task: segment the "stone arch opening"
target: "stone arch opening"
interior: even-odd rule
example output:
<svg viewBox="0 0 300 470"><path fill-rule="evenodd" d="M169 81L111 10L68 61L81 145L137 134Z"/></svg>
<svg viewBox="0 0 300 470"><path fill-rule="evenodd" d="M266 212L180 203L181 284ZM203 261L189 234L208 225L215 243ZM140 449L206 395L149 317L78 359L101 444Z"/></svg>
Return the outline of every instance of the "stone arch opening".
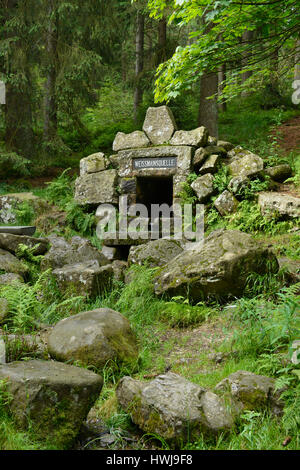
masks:
<svg viewBox="0 0 300 470"><path fill-rule="evenodd" d="M168 206L172 206L173 202L173 177L160 176L160 177L143 176L136 178L136 202L140 204L144 204L147 208L150 215L150 213L152 204L168 204Z"/></svg>

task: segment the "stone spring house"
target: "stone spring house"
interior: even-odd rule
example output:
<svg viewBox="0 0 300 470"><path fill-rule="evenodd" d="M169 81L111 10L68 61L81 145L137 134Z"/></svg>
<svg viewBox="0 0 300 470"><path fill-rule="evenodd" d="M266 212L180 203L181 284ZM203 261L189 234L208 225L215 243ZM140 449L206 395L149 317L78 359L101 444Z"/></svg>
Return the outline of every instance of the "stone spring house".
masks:
<svg viewBox="0 0 300 470"><path fill-rule="evenodd" d="M172 112L166 105L161 107L148 109L142 131L137 131L127 135L122 133L118 133L113 144L114 155L108 158L102 153L95 154L81 160L80 167L80 176L76 182L75 200L82 205L87 205L96 207L102 204L110 204L118 206L120 196L128 196L128 205L141 203L150 209L151 204L161 204L165 203L169 206L180 201L180 194L182 190L182 185L193 170L193 159L196 150L217 142L209 137L207 130L203 127L190 131L178 131ZM131 240L124 241L111 240L109 245L128 244L136 244Z"/></svg>

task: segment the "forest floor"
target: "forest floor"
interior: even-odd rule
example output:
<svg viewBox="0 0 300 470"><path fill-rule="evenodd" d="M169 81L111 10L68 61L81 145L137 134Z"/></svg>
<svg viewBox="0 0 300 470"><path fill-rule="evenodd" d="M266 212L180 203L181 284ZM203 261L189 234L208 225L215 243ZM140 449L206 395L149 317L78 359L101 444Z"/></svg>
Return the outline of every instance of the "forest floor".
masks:
<svg viewBox="0 0 300 470"><path fill-rule="evenodd" d="M273 135L278 135L278 143L282 151L287 154L293 151L300 149L300 115L285 122L279 126L273 131Z"/></svg>
<svg viewBox="0 0 300 470"><path fill-rule="evenodd" d="M253 292L241 299L223 305L218 303L200 306L201 315L193 317L197 308L184 302L160 303L150 295L152 281L144 282L143 277L146 273L141 272L135 282L123 287L111 296L84 305L84 311L107 306L127 315L140 339L140 366L134 371L116 370L109 364L101 373L104 377L104 385L100 398L90 413L87 423L97 428L106 439L82 437L76 445L76 449L170 449L169 445L157 436L145 435L134 426L125 412L118 407L115 392L117 381L125 374L140 380L148 380L168 371L179 374L204 387L212 389L225 377L239 370L246 370L283 379L288 378L294 385L290 366L286 366L287 346L282 339L286 328L295 328L294 316L287 309L296 301L293 293L285 291L276 297L284 285L282 277L260 281ZM292 391L285 421L281 422L262 413L250 413L242 417L238 433L206 441L184 443L182 448L189 450L220 449L283 449L282 443L289 434L292 439L287 449L299 449L299 436L295 431L293 400L296 401L296 392ZM299 168L300 116L294 116L263 131L251 149L259 155L261 149L266 159L270 153L273 160L296 161L295 168ZM279 233L268 231L262 232L246 230L263 243L272 247L278 257L288 257L299 262L299 226ZM47 176L8 180L12 192L17 192L19 188L24 191L32 191L38 195L43 194L48 182L55 180L64 168L49 168ZM10 423L6 429L7 437L2 445L0 427L0 449L36 449L45 447L29 436L18 434ZM232 113L228 118L224 116L222 138L229 139L238 129L257 138L256 128L252 127L251 132L246 132L248 123L246 114L243 122ZM273 311L277 315L279 346L275 351L272 345L261 351L261 331L270 328L269 317ZM292 183L280 185L280 191L299 196L300 186ZM236 139L243 147L248 148L248 141L244 142L239 134ZM73 177L78 174L78 166L70 171ZM259 112L260 122L264 122L264 113ZM64 207L59 207L57 214L63 215ZM253 127L258 124L253 118ZM271 146L276 142L276 150ZM260 315L263 308L266 314ZM76 234L70 231L69 236Z"/></svg>

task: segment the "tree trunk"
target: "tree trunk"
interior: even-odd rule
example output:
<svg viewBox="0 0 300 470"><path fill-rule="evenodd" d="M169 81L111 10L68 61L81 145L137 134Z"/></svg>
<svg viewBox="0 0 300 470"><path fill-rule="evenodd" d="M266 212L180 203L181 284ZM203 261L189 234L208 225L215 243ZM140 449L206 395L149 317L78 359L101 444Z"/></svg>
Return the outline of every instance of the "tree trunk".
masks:
<svg viewBox="0 0 300 470"><path fill-rule="evenodd" d="M244 57L242 61L242 65L243 67L247 66L251 57L251 49L249 44L250 44L254 37L255 32L253 31L245 31L242 38L243 43L248 43L248 47L247 51L245 51L243 55ZM252 71L245 71L242 75L242 83L245 83L252 75ZM243 93L242 91L242 96L245 97L249 95L245 90Z"/></svg>
<svg viewBox="0 0 300 470"><path fill-rule="evenodd" d="M205 126L208 130L210 136L218 138L218 108L217 101L216 97L210 99L206 99L213 95L217 96L218 92L218 73L214 72L210 72L209 70L201 77L200 86L200 97L198 117L198 122L199 126ZM210 22L206 22L204 15L201 20L204 24L206 23L206 29L205 33L207 33L213 28L213 24Z"/></svg>
<svg viewBox="0 0 300 470"><path fill-rule="evenodd" d="M28 71L23 71L23 77L26 76L26 83L23 88L15 86L10 83L6 83L5 126L5 143L7 149L18 153L27 158L32 159L34 152L34 142L35 140L33 130L32 108L31 103L31 96L29 88L30 79Z"/></svg>
<svg viewBox="0 0 300 470"><path fill-rule="evenodd" d="M126 47L126 43L124 40L122 43L121 61L121 65L122 79L123 85L125 85L127 81L127 60Z"/></svg>
<svg viewBox="0 0 300 470"><path fill-rule="evenodd" d="M226 79L226 64L223 64L220 68L219 72L218 73L218 87L219 97L222 93L224 88L224 82ZM218 110L221 112L225 112L227 109L227 105L226 101L222 100L221 100L218 105Z"/></svg>
<svg viewBox="0 0 300 470"><path fill-rule="evenodd" d="M294 80L300 80L300 39L298 39L296 43L295 54L295 63L294 76Z"/></svg>
<svg viewBox="0 0 300 470"><path fill-rule="evenodd" d="M141 78L144 66L144 15L138 11L136 21L136 56L135 77L136 85L135 83L134 102L134 121L136 122L138 118L138 111L143 99L143 90L141 84Z"/></svg>
<svg viewBox="0 0 300 470"><path fill-rule="evenodd" d="M17 41L11 43L10 50L6 58L5 73L8 78L6 84L5 126L5 142L7 150L16 152L27 158L32 158L34 153L33 149L35 140L33 129L32 104L32 88L31 83L30 60L28 49L26 49L18 31L11 30L3 35L5 38L14 37L20 37ZM3 26L8 21L10 21L15 14L18 2L15 0L10 0L6 2L6 7L2 9L3 19Z"/></svg>
<svg viewBox="0 0 300 470"><path fill-rule="evenodd" d="M207 99L208 97L218 93L218 73L207 73L201 77L200 92L200 102L199 107L198 122L199 126L205 126L208 130L210 135L214 137L218 138L218 109L217 102L216 98L211 99Z"/></svg>
<svg viewBox="0 0 300 470"><path fill-rule="evenodd" d="M56 86L58 58L57 47L58 35L56 9L56 0L48 0L48 9L49 25L46 40L47 62L47 79L45 87L44 117L44 140L47 141L53 140L57 135L57 109Z"/></svg>

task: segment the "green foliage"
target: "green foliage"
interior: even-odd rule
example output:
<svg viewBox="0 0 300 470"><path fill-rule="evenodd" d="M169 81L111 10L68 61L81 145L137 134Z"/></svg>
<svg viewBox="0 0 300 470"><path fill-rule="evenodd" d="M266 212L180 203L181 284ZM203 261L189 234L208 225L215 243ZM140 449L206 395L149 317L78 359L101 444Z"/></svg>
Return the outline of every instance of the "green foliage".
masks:
<svg viewBox="0 0 300 470"><path fill-rule="evenodd" d="M213 183L214 189L218 191L220 193L226 190L230 181L232 177L230 176L228 167L226 165L222 165L214 176L214 180Z"/></svg>
<svg viewBox="0 0 300 470"><path fill-rule="evenodd" d="M193 173L194 174L190 174L186 182L181 185L182 189L179 195L181 202L182 205L187 204L192 204L196 203L197 199L197 197L194 192L194 191L191 186L192 183L197 179L197 175Z"/></svg>
<svg viewBox="0 0 300 470"><path fill-rule="evenodd" d="M120 311L126 315L130 321L133 327L143 341L144 345L151 347L157 341L155 333L156 327L156 321L159 314L161 303L155 296L153 285L153 277L156 269L149 269L139 266L132 266L129 270L127 275L130 276L133 281L128 284L123 288L115 305L117 311Z"/></svg>
<svg viewBox="0 0 300 470"><path fill-rule="evenodd" d="M263 295L274 296L284 285L285 278L284 274L284 270L280 270L279 272L275 274L273 269L269 269L267 274L261 275L254 273L250 274L247 279L247 283L245 291L245 296L249 295L250 297L254 297L259 295Z"/></svg>
<svg viewBox="0 0 300 470"><path fill-rule="evenodd" d="M2 380L0 382L0 415L2 411L3 413L3 409L9 405L12 399L12 397L8 390L7 381L3 380Z"/></svg>
<svg viewBox="0 0 300 470"><path fill-rule="evenodd" d="M16 256L23 261L23 262L28 268L28 272L29 272L28 276L30 281L35 283L38 279L40 275L40 265L41 261L44 257L40 255L36 256L34 253L36 248L35 247L29 248L27 245L19 244L16 252Z"/></svg>
<svg viewBox="0 0 300 470"><path fill-rule="evenodd" d="M265 88L267 83L272 87L272 79L276 73L271 68L271 58L279 51L282 46L289 47L291 38L296 38L300 20L299 14L295 14L296 0L287 0L282 8L282 2L249 2L245 4L229 0L222 0L215 3L212 9L210 0L204 0L200 3L192 0L178 2L174 0L168 5L169 21L178 25L192 28L190 35L191 40L188 45L178 47L172 57L158 68L155 97L157 102L163 102L174 98L184 91L191 89L193 85L205 71L216 71L223 63L240 64L239 69L231 74L224 90L224 95L227 99L240 95L242 91L249 91ZM166 2L162 0L149 0L148 4L153 16L159 17L165 13ZM256 32L256 37L251 41L241 41L241 37L248 31ZM245 81L238 81L241 73L252 71L251 77ZM262 46L268 47L268 53L264 55ZM239 61L242 56L247 56L247 61ZM207 21L200 21L204 16ZM211 27L207 29L207 22Z"/></svg>
<svg viewBox="0 0 300 470"><path fill-rule="evenodd" d="M270 183L270 178L266 175L263 180L261 180L257 178L254 179L249 181L249 184L245 184L247 185L241 187L237 193L237 196L247 200L252 200L256 198L257 197L257 193L262 191L266 191L269 189Z"/></svg>
<svg viewBox="0 0 300 470"><path fill-rule="evenodd" d="M6 359L7 363L23 360L36 359L40 359L41 356L38 350L38 343L28 343L24 335L16 336L13 340L10 336L9 340L6 333L4 333L3 338L5 342L6 348Z"/></svg>
<svg viewBox="0 0 300 470"><path fill-rule="evenodd" d="M45 195L48 201L60 207L64 208L67 203L73 198L74 190L74 178L67 173L71 170L66 168L59 177L50 182L45 193Z"/></svg>
<svg viewBox="0 0 300 470"><path fill-rule="evenodd" d="M170 301L161 306L161 312L159 318L162 321L167 323L171 328L178 327L183 328L203 323L203 322L208 320L216 312L213 308L209 307L204 304L195 306L190 305L181 298L177 298Z"/></svg>
<svg viewBox="0 0 300 470"><path fill-rule="evenodd" d="M273 302L266 303L261 297L251 300L241 299L238 303L236 318L240 318L244 328L235 331L232 341L232 346L243 356L248 355L256 357L260 354L267 352L275 352L280 349L286 347L299 336L300 330L300 309L299 304L300 296L295 294L299 288L299 284L291 287L282 289L277 295L277 303Z"/></svg>
<svg viewBox="0 0 300 470"><path fill-rule="evenodd" d="M74 201L74 178L68 175L69 169L67 169L57 178L50 183L49 183L45 193L46 198L52 203L56 205L65 211L67 215L66 219L70 227L84 236L93 237L96 225L96 220L95 215L84 211L86 210Z"/></svg>
<svg viewBox="0 0 300 470"><path fill-rule="evenodd" d="M35 217L35 211L33 207L26 201L25 201L20 204L19 203L17 207L14 211L16 216L16 220L17 224L22 225L30 225L33 221Z"/></svg>
<svg viewBox="0 0 300 470"><path fill-rule="evenodd" d="M278 125L278 115L283 122L298 114L297 111L288 109L283 111L277 108L266 110L261 109L260 104L259 97L255 92L251 97L234 99L232 102L228 103L226 112L221 113L219 117L219 125L221 138L237 145L241 145L259 155L272 165L280 163L286 160L278 154L278 138L275 136L269 138L269 133L271 128Z"/></svg>
<svg viewBox="0 0 300 470"><path fill-rule="evenodd" d="M296 224L296 221L281 221L273 215L272 218L268 218L262 215L260 209L258 205L248 200L244 200L239 204L239 209L236 213L229 217L229 222L228 227L250 233L256 232L264 232L272 235L288 231L290 229Z"/></svg>
<svg viewBox="0 0 300 470"><path fill-rule="evenodd" d="M29 175L29 170L30 160L26 159L14 152L4 152L0 150L0 179L14 176L16 177L20 177Z"/></svg>
<svg viewBox="0 0 300 470"><path fill-rule="evenodd" d="M96 226L96 219L95 214L85 213L81 206L77 204L74 200L72 200L66 204L65 209L67 215L67 219L68 224L81 234L85 236L93 236Z"/></svg>
<svg viewBox="0 0 300 470"><path fill-rule="evenodd" d="M65 300L59 299L59 293L55 289L55 285L51 279L49 271L44 271L33 285L27 284L18 284L18 288L13 284L4 286L0 288L1 297L8 301L9 309L9 315L6 321L7 329L15 333L29 333L35 330L40 323L54 323L63 317L71 314L72 309L78 310L82 304L82 297L75 297Z"/></svg>

